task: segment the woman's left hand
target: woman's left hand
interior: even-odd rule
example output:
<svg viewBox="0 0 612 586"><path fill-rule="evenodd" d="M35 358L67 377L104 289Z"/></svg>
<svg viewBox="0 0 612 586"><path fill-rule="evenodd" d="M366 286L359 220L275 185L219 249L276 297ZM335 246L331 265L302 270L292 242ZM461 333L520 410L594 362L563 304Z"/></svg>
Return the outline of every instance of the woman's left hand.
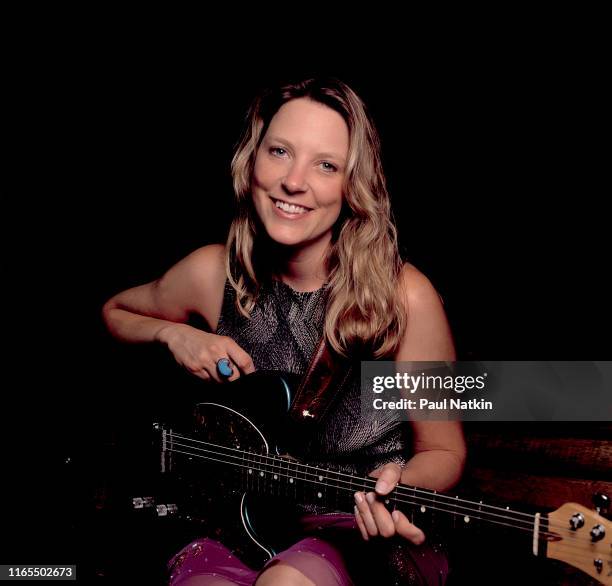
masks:
<svg viewBox="0 0 612 586"><path fill-rule="evenodd" d="M357 524L364 539L368 541L371 536L380 535L384 537L390 537L398 533L418 546L426 539L423 531L410 522L398 509L390 513L382 502L375 495L383 496L392 491L400 481L401 469L399 465L394 463L389 463L371 472L369 475L378 479L375 488L375 492L366 493L362 492L355 493L355 513Z"/></svg>

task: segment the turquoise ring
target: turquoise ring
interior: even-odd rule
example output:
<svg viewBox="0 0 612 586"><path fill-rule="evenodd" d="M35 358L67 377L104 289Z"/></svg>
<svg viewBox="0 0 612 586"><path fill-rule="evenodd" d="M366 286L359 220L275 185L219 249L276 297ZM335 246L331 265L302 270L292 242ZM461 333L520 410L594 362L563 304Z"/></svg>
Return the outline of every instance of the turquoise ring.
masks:
<svg viewBox="0 0 612 586"><path fill-rule="evenodd" d="M228 378L232 376L233 372L230 362L228 358L222 358L217 361L216 365L219 375L225 378Z"/></svg>

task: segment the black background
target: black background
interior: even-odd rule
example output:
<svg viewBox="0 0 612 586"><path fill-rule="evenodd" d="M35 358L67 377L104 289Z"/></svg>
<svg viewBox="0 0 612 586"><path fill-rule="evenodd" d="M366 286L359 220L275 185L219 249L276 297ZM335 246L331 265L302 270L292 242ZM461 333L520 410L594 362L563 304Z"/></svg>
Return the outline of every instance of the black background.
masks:
<svg viewBox="0 0 612 586"><path fill-rule="evenodd" d="M272 47L254 47L249 60L215 50L99 34L91 41L86 30L76 37L56 36L33 46L16 44L14 53L26 60L14 63L15 136L11 151L16 156L15 223L19 227L5 246L14 275L7 290L6 319L17 318L11 341L17 351L9 366L19 374L5 395L21 471L6 514L13 522L6 562L71 562L76 541L80 546L95 513L142 484L146 467L138 452L152 415L173 407L185 377L161 349L122 346L106 335L99 315L103 302L117 291L153 279L195 247L224 240L233 208L229 164L249 102L259 88L280 78L313 73L336 75L351 85L367 103L381 135L384 161L403 254L430 278L443 297L461 359L606 359L609 355L608 214L605 203L609 195L604 80L595 45L522 44L434 50L435 42L418 52L344 57L279 65ZM77 548L81 560L96 556Z"/></svg>

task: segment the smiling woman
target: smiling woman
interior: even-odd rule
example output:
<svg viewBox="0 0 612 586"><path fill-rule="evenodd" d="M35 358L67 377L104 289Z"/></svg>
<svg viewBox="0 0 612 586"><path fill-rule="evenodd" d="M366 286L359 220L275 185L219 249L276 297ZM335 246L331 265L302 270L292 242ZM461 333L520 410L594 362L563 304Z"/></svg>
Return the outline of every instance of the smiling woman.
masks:
<svg viewBox="0 0 612 586"><path fill-rule="evenodd" d="M323 258L332 238L332 229L341 213L344 178L344 165L348 153L349 135L347 126L340 114L321 104L306 98L301 98L285 103L274 117L258 149L254 167L252 186L252 197L258 216L271 239L287 246L299 246L299 254L295 258ZM321 152L328 149L339 154L333 155Z"/></svg>
<svg viewBox="0 0 612 586"><path fill-rule="evenodd" d="M288 372L299 377L307 376L320 348L325 348L336 364L349 366L334 391L334 400L319 428L309 437L303 457L314 465L352 475L371 476L370 487L354 490L354 510L349 513L301 502L304 529L301 538L262 567L248 568L220 543L208 538L194 541L171 560L172 586L191 584L344 584L359 583L400 584L442 584L449 571L443 547L397 510L390 512L382 501L399 483L446 491L459 480L465 458L465 446L458 422L402 422L400 418L363 415L360 408L360 360L445 361L455 359L452 338L439 297L425 276L400 259L381 160L378 135L362 101L349 86L336 79L309 79L269 89L255 99L231 166L238 209L225 244L202 247L172 267L159 280L118 293L104 305L103 313L108 328L118 339L131 342L157 342L166 346L178 363L195 376L212 383L230 382L259 370ZM204 319L209 331L198 330L187 323L193 313Z"/></svg>

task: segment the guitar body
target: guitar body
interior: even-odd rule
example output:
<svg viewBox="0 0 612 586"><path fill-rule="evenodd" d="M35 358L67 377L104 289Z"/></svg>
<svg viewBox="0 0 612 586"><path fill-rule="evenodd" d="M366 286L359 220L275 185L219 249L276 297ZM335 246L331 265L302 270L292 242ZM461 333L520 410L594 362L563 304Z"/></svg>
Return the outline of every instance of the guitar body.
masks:
<svg viewBox="0 0 612 586"><path fill-rule="evenodd" d="M246 450L256 460L265 461L265 456L271 455L295 462L287 453L287 446L280 442L290 425L288 413L292 398L293 381L290 376L280 376L276 374L258 373L245 379L220 387L219 392L209 394L210 400L197 404L194 410L187 441L180 433L174 433L167 440L167 450L162 450L165 470L180 497L179 508L183 517L199 525L201 537L209 537L221 542L249 567L258 568L278 552L300 539L299 515L294 504L279 487L278 494L270 484L274 478L242 463L231 455L235 452ZM209 454L206 446L223 446L223 456L212 454L205 467L201 465L200 456ZM235 466L227 466L228 461Z"/></svg>

